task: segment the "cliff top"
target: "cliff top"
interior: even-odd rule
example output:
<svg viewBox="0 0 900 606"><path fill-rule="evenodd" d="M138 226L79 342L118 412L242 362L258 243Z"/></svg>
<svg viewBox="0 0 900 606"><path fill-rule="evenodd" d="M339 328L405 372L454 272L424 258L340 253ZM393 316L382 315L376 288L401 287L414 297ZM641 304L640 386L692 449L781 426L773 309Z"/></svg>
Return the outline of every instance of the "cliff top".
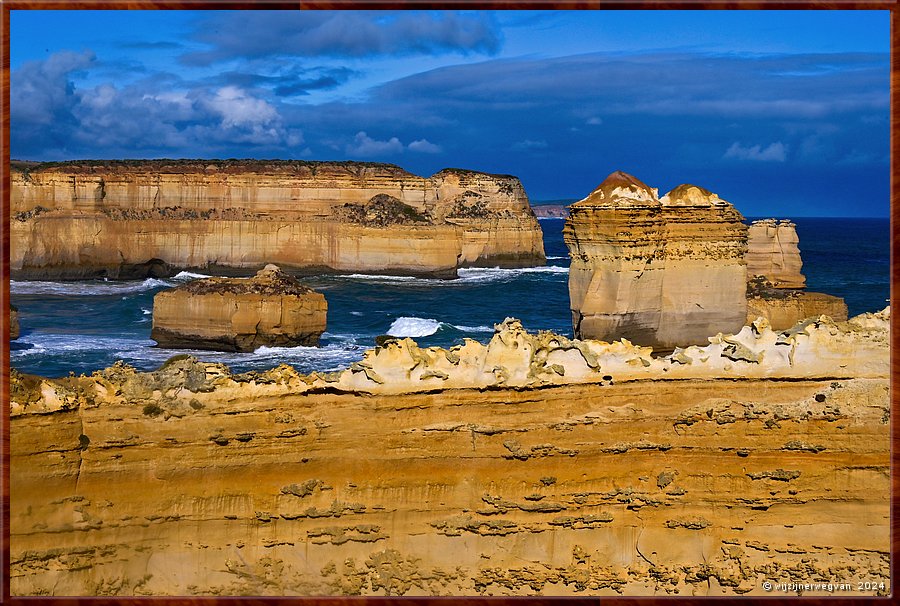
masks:
<svg viewBox="0 0 900 606"><path fill-rule="evenodd" d="M577 202L573 206L603 205L607 206L620 204L631 205L636 204L658 206L658 190L650 187L635 177L622 171L614 171L596 188L585 198Z"/></svg>
<svg viewBox="0 0 900 606"><path fill-rule="evenodd" d="M281 271L277 265L268 264L252 278L227 278L213 277L195 280L178 287L175 289L197 295L215 294L281 296L290 295L307 295L316 291L303 285L297 280Z"/></svg>
<svg viewBox="0 0 900 606"><path fill-rule="evenodd" d="M677 186L660 199L661 203L665 206L701 206L722 205L729 204L716 194L702 187L690 184L682 184Z"/></svg>
<svg viewBox="0 0 900 606"><path fill-rule="evenodd" d="M269 159L164 159L73 160L46 162L11 160L10 165L13 172L34 173L57 170L78 174L92 174L100 172L124 173L133 172L177 173L215 173L236 174L249 172L267 174L286 174L315 175L320 173L329 174L346 174L358 176L366 172L374 172L402 178L423 178L393 164L376 162L291 160ZM500 179L517 179L514 175L488 173L479 171L450 167L439 171L431 177L453 174L462 175L484 175Z"/></svg>

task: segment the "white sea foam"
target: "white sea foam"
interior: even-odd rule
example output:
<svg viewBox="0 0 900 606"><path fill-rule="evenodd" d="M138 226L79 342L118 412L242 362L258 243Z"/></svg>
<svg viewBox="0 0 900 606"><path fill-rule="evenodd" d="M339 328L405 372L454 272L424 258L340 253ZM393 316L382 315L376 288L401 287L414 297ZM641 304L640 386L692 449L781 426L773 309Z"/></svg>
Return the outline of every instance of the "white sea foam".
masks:
<svg viewBox="0 0 900 606"><path fill-rule="evenodd" d="M546 259L549 260L564 260L570 258L566 256L547 256Z"/></svg>
<svg viewBox="0 0 900 606"><path fill-rule="evenodd" d="M171 279L178 280L191 280L212 277L205 274L196 273L185 271L181 271Z"/></svg>
<svg viewBox="0 0 900 606"><path fill-rule="evenodd" d="M392 323L387 332L388 335L399 337L422 337L435 334L441 328L441 322L433 319L426 319L414 317L400 317Z"/></svg>
<svg viewBox="0 0 900 606"><path fill-rule="evenodd" d="M452 325L456 329L463 332L482 333L493 333L495 328L488 326L476 326Z"/></svg>
<svg viewBox="0 0 900 606"><path fill-rule="evenodd" d="M120 295L124 293L134 293L173 286L173 284L164 280L148 278L142 281L92 281L70 282L35 281L10 281L10 290L12 294L21 295L37 295L70 296L74 295L93 296Z"/></svg>

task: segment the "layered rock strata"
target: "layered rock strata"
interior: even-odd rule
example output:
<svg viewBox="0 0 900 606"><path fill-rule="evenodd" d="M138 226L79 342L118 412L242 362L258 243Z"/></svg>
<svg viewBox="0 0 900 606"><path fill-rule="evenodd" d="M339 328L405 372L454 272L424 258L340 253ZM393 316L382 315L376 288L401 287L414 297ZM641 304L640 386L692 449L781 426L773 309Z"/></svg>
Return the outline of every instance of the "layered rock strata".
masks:
<svg viewBox="0 0 900 606"><path fill-rule="evenodd" d="M802 263L799 247L799 240L794 223L788 220L767 219L752 222L748 230L747 273L748 279L761 278L774 288L805 289L805 276L801 273Z"/></svg>
<svg viewBox="0 0 900 606"><path fill-rule="evenodd" d="M272 261L287 270L423 274L453 277L458 267L475 265L515 267L544 264L542 234L518 178L449 168L423 179L393 165L347 162L253 161L161 161L76 162L29 165L13 163L11 174L11 273L14 278L32 279L125 278L168 275L187 268L212 273L245 275Z"/></svg>
<svg viewBox="0 0 900 606"><path fill-rule="evenodd" d="M842 298L825 294L805 291L805 277L801 272L802 264L795 224L787 220L766 219L752 222L748 231L747 271L748 275L748 296L747 323L751 322L758 317L766 318L774 329L786 329L802 319L823 315L828 315L839 321L846 320L848 316L847 306Z"/></svg>
<svg viewBox="0 0 900 606"><path fill-rule="evenodd" d="M157 341L160 347L249 352L263 346L316 346L326 327L327 315L327 303L323 295L301 284L274 265L268 265L251 278L208 278L191 281L184 285L157 293L154 298L151 338Z"/></svg>
<svg viewBox="0 0 900 606"><path fill-rule="evenodd" d="M627 342L572 341L551 333L528 334L516 320L502 323L488 346L468 343L447 351L398 340L368 353L363 363L340 373L300 375L288 367L233 376L224 366L176 358L154 373L141 373L121 364L89 376L50 380L11 372L10 521L10 587L12 595L606 595L611 594L786 595L778 583L828 580L852 584L855 595L890 595L889 314L888 310L838 324L825 317L776 333L763 322L660 359Z"/></svg>
<svg viewBox="0 0 900 606"><path fill-rule="evenodd" d="M746 268L744 257L746 250L746 228L741 222L743 218L731 205L705 189L690 185L680 185L660 199L657 190L622 172L614 172L588 196L570 207L570 216L564 228L564 238L572 258L569 277L570 303L576 337L607 340L626 338L636 343L669 348L690 343L704 343L710 334L737 331L746 320Z"/></svg>

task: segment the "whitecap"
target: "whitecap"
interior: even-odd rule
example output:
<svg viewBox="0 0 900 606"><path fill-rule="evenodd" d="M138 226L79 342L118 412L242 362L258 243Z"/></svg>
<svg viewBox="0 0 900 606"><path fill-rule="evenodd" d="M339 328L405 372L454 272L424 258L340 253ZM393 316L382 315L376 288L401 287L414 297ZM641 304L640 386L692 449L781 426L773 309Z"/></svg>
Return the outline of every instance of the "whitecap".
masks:
<svg viewBox="0 0 900 606"><path fill-rule="evenodd" d="M181 271L171 279L178 280L190 280L206 278L212 277L209 275L203 274L185 271Z"/></svg>
<svg viewBox="0 0 900 606"><path fill-rule="evenodd" d="M167 281L154 278L148 278L142 281L105 281L56 282L50 281L10 281L10 292L17 295L88 296L120 295L124 293L131 293L142 292L155 289L172 287L174 285Z"/></svg>
<svg viewBox="0 0 900 606"><path fill-rule="evenodd" d="M387 332L388 335L399 337L421 337L433 335L440 329L442 323L432 319L426 319L414 317L400 317L392 323Z"/></svg>
<svg viewBox="0 0 900 606"><path fill-rule="evenodd" d="M491 333L495 332L493 327L485 326L476 326L454 325L450 325L456 329L463 332L486 333Z"/></svg>

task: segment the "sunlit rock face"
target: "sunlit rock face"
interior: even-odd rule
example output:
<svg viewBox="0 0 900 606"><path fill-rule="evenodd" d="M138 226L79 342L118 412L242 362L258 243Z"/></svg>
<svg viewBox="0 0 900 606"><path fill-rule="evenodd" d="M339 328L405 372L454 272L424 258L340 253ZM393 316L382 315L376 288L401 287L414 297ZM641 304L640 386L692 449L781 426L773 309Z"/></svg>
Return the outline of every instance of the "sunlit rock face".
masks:
<svg viewBox="0 0 900 606"><path fill-rule="evenodd" d="M11 173L11 273L16 279L166 276L185 268L220 274L248 275L270 262L290 271L323 271L416 274L454 277L457 267L479 265L514 267L540 265L545 262L541 230L518 178L447 168L426 179L389 164L346 162L161 160L14 164Z"/></svg>
<svg viewBox="0 0 900 606"><path fill-rule="evenodd" d="M746 250L746 228L741 222L743 218L734 207L703 188L690 185L678 186L660 199L657 190L622 172L614 172L586 198L572 205L563 235L572 257L569 287L574 330L577 337L606 340L625 338L639 344L667 348L683 345L704 343L709 335L737 330L746 320L746 268L744 258Z"/></svg>
<svg viewBox="0 0 900 606"><path fill-rule="evenodd" d="M157 293L154 298L152 337L161 347L249 352L263 346L291 347L296 346L316 346L326 327L327 303L323 295L301 284L274 265L268 265L251 278L210 278L195 280L181 286Z"/></svg>
<svg viewBox="0 0 900 606"><path fill-rule="evenodd" d="M799 247L799 240L794 222L786 220L767 219L752 222L748 231L747 273L750 279L761 277L774 288L805 288L805 276L801 273L802 263Z"/></svg>
<svg viewBox="0 0 900 606"><path fill-rule="evenodd" d="M610 595L768 595L763 582L791 578L800 571L821 579L840 569L843 583L870 582L869 594L891 592L890 361L890 309L840 322L818 317L776 332L764 320L662 357L627 342L580 341L547 332L531 333L515 318L498 323L488 344L471 341L445 350L398 338L367 352L361 362L339 372L302 374L285 365L264 372L232 373L226 366L179 355L154 372L141 372L121 363L88 376L49 379L10 372L9 416L9 590L12 595Z"/></svg>

